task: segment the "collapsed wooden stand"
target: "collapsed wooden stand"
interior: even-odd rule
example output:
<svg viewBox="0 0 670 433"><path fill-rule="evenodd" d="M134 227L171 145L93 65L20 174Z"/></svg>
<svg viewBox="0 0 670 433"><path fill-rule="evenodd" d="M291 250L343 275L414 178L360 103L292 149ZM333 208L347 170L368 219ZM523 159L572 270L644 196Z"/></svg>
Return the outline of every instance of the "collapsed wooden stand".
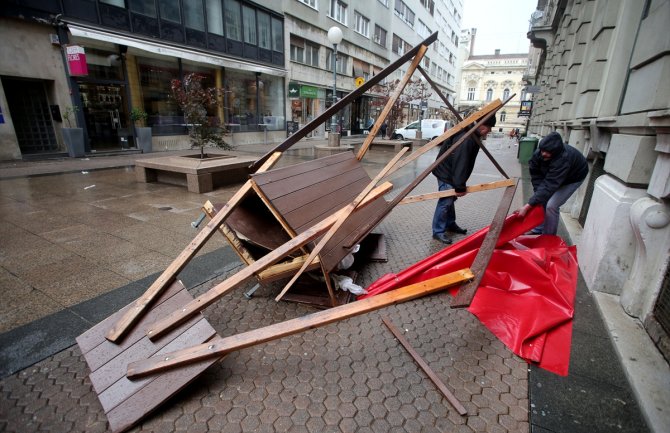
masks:
<svg viewBox="0 0 670 433"><path fill-rule="evenodd" d="M92 372L90 378L114 431L122 431L132 426L227 353L429 294L481 277L490 256L487 249L475 261L475 273L467 269L360 301L339 305L330 278L344 257L398 205L453 194L447 191L427 196L407 197L409 193L482 124L505 104L496 100L411 154L404 146L372 180L360 163L396 100L416 69L427 76L419 65L429 45L437 39L435 33L251 165L252 175L224 206L205 203L204 209L211 219L195 238L139 299L80 336L77 341ZM280 300L304 271L320 270L325 279L332 308L303 317L224 338L218 336L199 312L233 289L253 278L260 283L290 278L275 300ZM277 169L271 169L285 150L410 59L410 65L395 93L390 98L357 154L345 152ZM175 277L216 231L224 235L246 266L194 300ZM389 202L383 197L393 186L386 180L401 168L461 131L461 137ZM471 191L502 187L508 188L495 220L508 211L516 182L509 179L496 183L472 187ZM477 285L459 300L459 305L468 305ZM508 177L480 142L480 146L504 176ZM491 230L489 234L494 245L500 231ZM447 105L452 108L444 96L436 89Z"/></svg>

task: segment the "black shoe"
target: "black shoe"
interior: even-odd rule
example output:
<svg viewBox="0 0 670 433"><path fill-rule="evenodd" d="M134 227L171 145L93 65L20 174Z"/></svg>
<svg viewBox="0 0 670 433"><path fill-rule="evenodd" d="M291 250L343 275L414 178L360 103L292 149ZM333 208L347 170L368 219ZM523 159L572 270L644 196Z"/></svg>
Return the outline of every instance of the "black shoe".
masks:
<svg viewBox="0 0 670 433"><path fill-rule="evenodd" d="M448 232L459 234L465 234L467 233L467 229L464 229L455 224L454 225L448 228L447 229Z"/></svg>
<svg viewBox="0 0 670 433"><path fill-rule="evenodd" d="M433 239L437 240L445 244L451 244L452 242L452 240L443 233L439 233L437 234L433 234Z"/></svg>

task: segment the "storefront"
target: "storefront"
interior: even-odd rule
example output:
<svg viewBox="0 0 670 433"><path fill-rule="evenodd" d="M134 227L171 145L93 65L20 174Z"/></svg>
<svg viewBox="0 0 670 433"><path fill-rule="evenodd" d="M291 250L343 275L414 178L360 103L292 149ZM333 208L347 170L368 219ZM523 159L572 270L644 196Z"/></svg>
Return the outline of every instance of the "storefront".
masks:
<svg viewBox="0 0 670 433"><path fill-rule="evenodd" d="M294 82L289 82L289 96L291 103L291 121L298 129L310 122L325 110L325 106L326 90L322 88L318 88L314 86L304 85ZM308 134L308 137L313 136L323 136L325 127L322 125L317 128Z"/></svg>

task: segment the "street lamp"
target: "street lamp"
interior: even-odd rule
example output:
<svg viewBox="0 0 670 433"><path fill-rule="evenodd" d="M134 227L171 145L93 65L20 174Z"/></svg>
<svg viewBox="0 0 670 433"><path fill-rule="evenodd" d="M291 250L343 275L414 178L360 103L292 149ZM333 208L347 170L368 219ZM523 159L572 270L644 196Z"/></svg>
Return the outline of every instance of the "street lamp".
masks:
<svg viewBox="0 0 670 433"><path fill-rule="evenodd" d="M420 89L419 112L419 117L418 128L416 134L416 139L422 139L422 129L423 111L424 93L425 83L425 79L422 75L419 82Z"/></svg>
<svg viewBox="0 0 670 433"><path fill-rule="evenodd" d="M333 44L333 59L332 63L333 67L333 105L337 102L336 90L337 72L337 45L343 40L343 34L341 28L334 26L328 30L328 41ZM340 143L340 134L336 132L337 130L337 113L331 117L331 130L329 136L329 147L339 147Z"/></svg>

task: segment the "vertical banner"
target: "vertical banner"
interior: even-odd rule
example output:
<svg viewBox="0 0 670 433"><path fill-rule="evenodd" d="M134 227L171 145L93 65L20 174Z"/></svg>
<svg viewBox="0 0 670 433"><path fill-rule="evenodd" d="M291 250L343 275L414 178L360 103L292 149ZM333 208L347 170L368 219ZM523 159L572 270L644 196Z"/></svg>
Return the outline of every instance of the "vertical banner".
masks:
<svg viewBox="0 0 670 433"><path fill-rule="evenodd" d="M70 45L66 47L66 52L68 64L68 68L71 76L83 76L88 75L88 69L87 67L85 51L83 47L76 45Z"/></svg>

